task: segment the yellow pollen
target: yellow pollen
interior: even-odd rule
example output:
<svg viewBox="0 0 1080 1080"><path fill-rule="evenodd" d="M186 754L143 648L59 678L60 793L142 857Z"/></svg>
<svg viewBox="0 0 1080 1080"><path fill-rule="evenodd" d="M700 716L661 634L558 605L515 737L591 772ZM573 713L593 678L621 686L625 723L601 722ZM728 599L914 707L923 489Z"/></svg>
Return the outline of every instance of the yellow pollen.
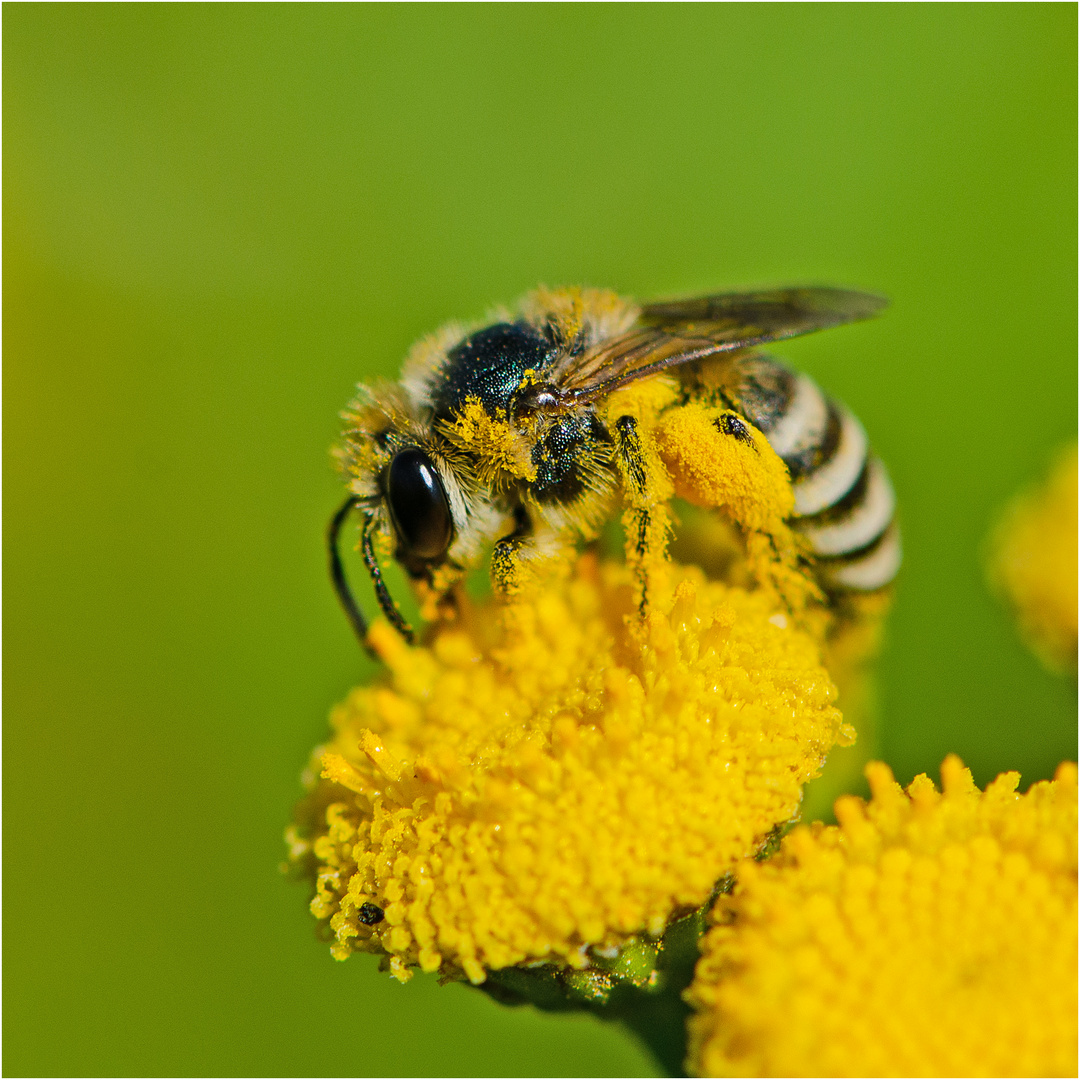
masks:
<svg viewBox="0 0 1080 1080"><path fill-rule="evenodd" d="M468 453L475 463L482 481L489 484L498 481L501 472L518 479L533 480L536 476L536 468L531 459L531 445L528 439L504 418L493 418L485 409L478 398L468 398L452 422L446 425L445 434L456 446Z"/></svg>
<svg viewBox="0 0 1080 1080"><path fill-rule="evenodd" d="M659 934L674 916L704 904L718 879L761 846L770 829L798 813L802 785L817 773L831 746L854 738L834 706L835 688L820 660L820 642L783 615L773 594L708 581L698 568L672 564L643 622L637 613L632 570L585 555L568 577L556 579L526 603L465 606L458 621L435 624L423 647L409 648L383 623L370 636L389 669L376 684L355 689L332 715L334 733L314 769L322 774L301 806L289 841L294 860L311 860L318 882L312 911L330 924L337 958L361 950L383 953L390 972L404 981L415 967L481 983L488 970L542 959L578 968L588 966L591 948L610 950L634 935ZM384 918L373 925L359 917L362 903L382 908Z"/></svg>

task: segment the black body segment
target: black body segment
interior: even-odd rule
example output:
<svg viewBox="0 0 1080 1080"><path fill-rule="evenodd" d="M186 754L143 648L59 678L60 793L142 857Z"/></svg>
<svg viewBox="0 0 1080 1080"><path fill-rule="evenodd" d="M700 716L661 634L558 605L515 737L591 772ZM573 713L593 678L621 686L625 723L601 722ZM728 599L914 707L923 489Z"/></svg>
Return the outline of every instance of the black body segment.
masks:
<svg viewBox="0 0 1080 1080"><path fill-rule="evenodd" d="M593 454L598 446L611 443L606 429L592 412L559 417L534 448L531 457L536 470L536 476L531 485L532 494L541 503L557 502L570 503L584 492L586 484L582 459L585 454Z"/></svg>
<svg viewBox="0 0 1080 1080"><path fill-rule="evenodd" d="M527 370L543 371L553 360L558 350L557 345L541 332L525 323L499 323L473 333L449 352L433 394L433 402L436 416L445 417L463 406L468 398L477 398L489 414L496 416L499 409L508 411L513 394L520 386Z"/></svg>

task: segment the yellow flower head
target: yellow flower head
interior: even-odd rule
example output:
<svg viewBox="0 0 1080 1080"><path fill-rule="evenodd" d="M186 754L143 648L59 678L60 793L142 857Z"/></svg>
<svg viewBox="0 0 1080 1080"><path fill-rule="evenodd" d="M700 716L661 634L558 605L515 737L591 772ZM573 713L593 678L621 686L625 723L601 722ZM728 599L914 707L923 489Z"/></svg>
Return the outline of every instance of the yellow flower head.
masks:
<svg viewBox="0 0 1080 1080"><path fill-rule="evenodd" d="M313 860L318 883L313 912L329 923L339 959L357 950L385 953L390 971L404 981L412 966L482 983L487 970L539 960L583 968L636 934L658 935L674 916L702 905L724 873L760 847L772 827L797 813L802 785L817 773L830 746L854 737L832 704L836 691L820 661L819 642L781 611L774 594L708 581L699 569L672 564L644 622L637 615L633 569L585 555L568 576L554 579L527 602L466 608L457 622L436 624L424 648L407 648L385 624L371 632L389 670L376 684L356 689L333 713L334 736L318 760L320 772L292 834L294 858Z"/></svg>
<svg viewBox="0 0 1080 1080"><path fill-rule="evenodd" d="M995 531L990 572L994 583L1015 608L1024 637L1047 666L1056 670L1077 670L1078 612L1077 597L1078 489L1077 449L1075 445L1061 454L1043 486L1016 499Z"/></svg>
<svg viewBox="0 0 1080 1080"><path fill-rule="evenodd" d="M835 804L839 827L799 827L787 836L774 860L742 866L734 894L720 899L688 999L700 1011L691 1021L691 1064L700 1075L1077 1075L1077 769L1063 763L1053 781L1037 783L1024 795L1017 795L1018 773L1004 773L981 793L958 758L950 756L942 766L942 795L924 774L903 791L881 762L866 768L873 795L869 804L848 795Z"/></svg>

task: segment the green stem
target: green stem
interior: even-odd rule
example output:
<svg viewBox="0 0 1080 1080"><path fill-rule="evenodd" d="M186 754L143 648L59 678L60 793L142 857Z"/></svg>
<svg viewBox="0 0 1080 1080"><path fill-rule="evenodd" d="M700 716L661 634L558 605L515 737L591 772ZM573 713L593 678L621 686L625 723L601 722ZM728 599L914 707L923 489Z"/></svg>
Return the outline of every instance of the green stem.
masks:
<svg viewBox="0 0 1080 1080"><path fill-rule="evenodd" d="M685 1025L691 1010L681 996L693 977L704 920L700 910L672 924L658 943L639 938L626 944L611 961L595 957L593 966L583 970L544 965L493 970L481 989L503 1004L531 1004L544 1011L588 1011L605 1021L620 1024L645 1046L666 1076L686 1077L687 1030Z"/></svg>
<svg viewBox="0 0 1080 1080"><path fill-rule="evenodd" d="M636 1037L652 1055L666 1077L686 1077L685 1064L687 1052L687 1037L686 1022L691 1010L678 993L666 993L659 995L641 995L640 1000L629 1003L608 1018L620 1023Z"/></svg>

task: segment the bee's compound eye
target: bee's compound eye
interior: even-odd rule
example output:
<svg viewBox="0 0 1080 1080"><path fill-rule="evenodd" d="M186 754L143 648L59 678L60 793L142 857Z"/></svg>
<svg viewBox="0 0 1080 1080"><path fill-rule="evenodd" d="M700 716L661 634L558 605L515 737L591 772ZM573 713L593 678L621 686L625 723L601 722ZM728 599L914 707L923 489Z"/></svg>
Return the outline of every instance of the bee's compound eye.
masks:
<svg viewBox="0 0 1080 1080"><path fill-rule="evenodd" d="M437 471L429 458L419 449L412 448L401 451L392 459L387 479L387 496L390 512L400 539L411 555L424 560L434 560L445 552L451 540L452 522L447 496Z"/></svg>

